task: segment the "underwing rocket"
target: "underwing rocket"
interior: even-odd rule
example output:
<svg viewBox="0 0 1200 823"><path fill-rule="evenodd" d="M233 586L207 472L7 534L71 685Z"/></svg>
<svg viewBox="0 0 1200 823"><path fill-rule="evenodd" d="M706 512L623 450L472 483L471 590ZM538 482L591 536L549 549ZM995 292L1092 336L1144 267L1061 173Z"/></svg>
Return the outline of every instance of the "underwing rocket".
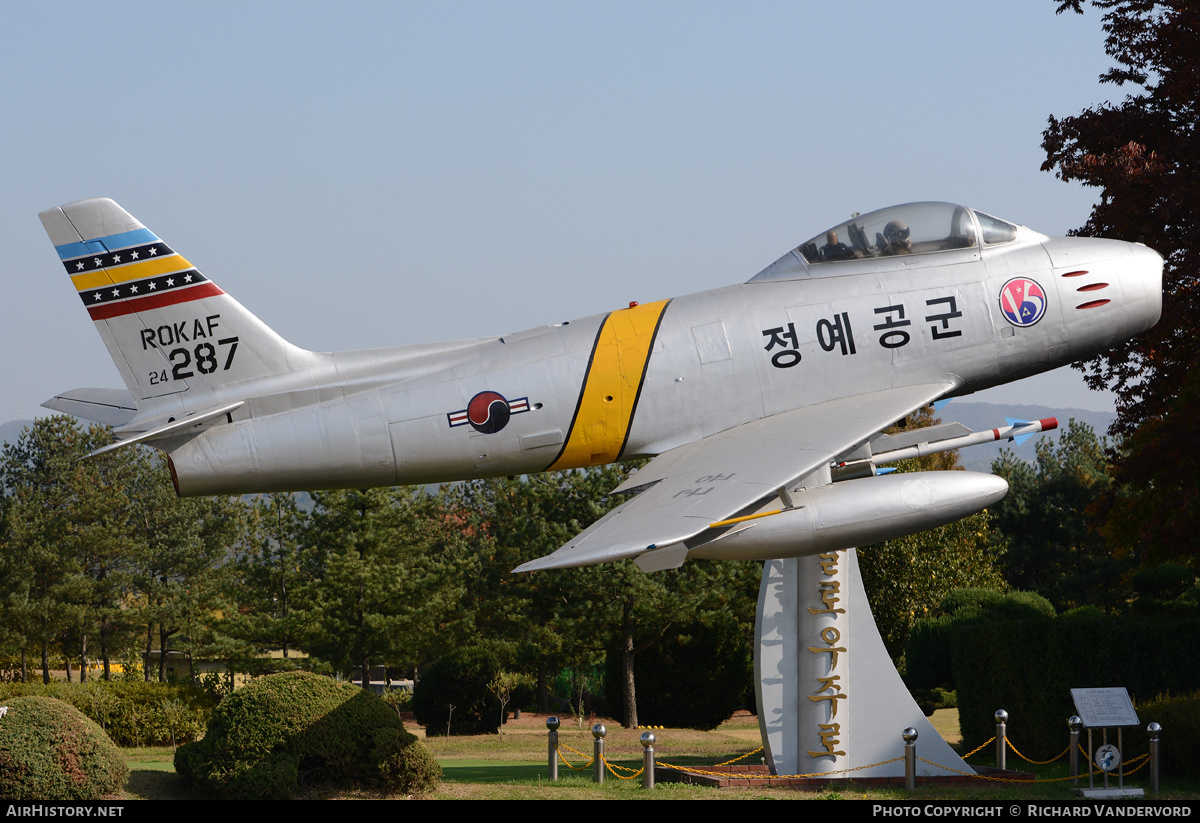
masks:
<svg viewBox="0 0 1200 823"><path fill-rule="evenodd" d="M590 317L493 337L335 353L306 351L281 338L181 255L110 199L98 198L55 207L39 215L68 276L125 381L125 389L76 389L51 398L44 406L112 426L115 442L96 453L141 442L165 451L176 490L182 496L432 483L573 469L643 458L651 460L614 490L624 501L554 553L518 567L517 572L634 558L645 571L673 568L690 558L774 559L865 545L949 523L998 501L1008 489L1004 479L975 471L887 473L886 462L987 439L1023 437L1055 423L1028 420L979 434L952 423L886 435L883 430L922 407L1089 357L1154 326L1161 313L1163 259L1142 244L1095 238L1053 238L965 206L936 202L911 203L855 216L793 249L743 283L686 296L618 307Z"/></svg>

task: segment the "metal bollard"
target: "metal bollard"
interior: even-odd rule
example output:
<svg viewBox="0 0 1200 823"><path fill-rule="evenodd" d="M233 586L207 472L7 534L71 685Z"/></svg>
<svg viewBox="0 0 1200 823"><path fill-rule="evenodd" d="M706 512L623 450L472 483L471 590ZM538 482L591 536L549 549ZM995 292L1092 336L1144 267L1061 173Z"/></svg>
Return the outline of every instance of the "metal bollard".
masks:
<svg viewBox="0 0 1200 823"><path fill-rule="evenodd" d="M904 755L905 767L905 790L909 792L915 791L916 785L916 748L915 743L918 737L918 732L912 727L906 727L902 733L902 737L905 743Z"/></svg>
<svg viewBox="0 0 1200 823"><path fill-rule="evenodd" d="M1074 715L1068 719L1068 724L1070 731L1070 756L1069 760L1070 766L1070 774L1073 785L1077 785L1079 780L1079 767L1080 733L1083 727L1083 721L1079 716Z"/></svg>
<svg viewBox="0 0 1200 823"><path fill-rule="evenodd" d="M558 734L558 730L560 726L560 719L556 716L551 716L546 719L546 725L548 729L548 763L549 781L558 781L558 747L559 743Z"/></svg>
<svg viewBox="0 0 1200 823"><path fill-rule="evenodd" d="M1008 713L1002 709L996 711L994 716L996 723L996 768L1000 770L1006 770L1006 724L1008 717Z"/></svg>
<svg viewBox="0 0 1200 823"><path fill-rule="evenodd" d="M643 788L648 789L654 789L654 745L656 738L652 732L647 731L641 735L640 740L642 746L644 750L643 763Z"/></svg>
<svg viewBox="0 0 1200 823"><path fill-rule="evenodd" d="M1161 726L1156 722L1150 722L1146 728L1149 735L1150 774L1151 792L1156 794L1160 793L1160 744Z"/></svg>
<svg viewBox="0 0 1200 823"><path fill-rule="evenodd" d="M604 752L604 738L606 734L606 728L603 724L597 723L592 728L592 732L594 739L594 769L593 782L599 784L604 783L605 777L605 772L603 756Z"/></svg>

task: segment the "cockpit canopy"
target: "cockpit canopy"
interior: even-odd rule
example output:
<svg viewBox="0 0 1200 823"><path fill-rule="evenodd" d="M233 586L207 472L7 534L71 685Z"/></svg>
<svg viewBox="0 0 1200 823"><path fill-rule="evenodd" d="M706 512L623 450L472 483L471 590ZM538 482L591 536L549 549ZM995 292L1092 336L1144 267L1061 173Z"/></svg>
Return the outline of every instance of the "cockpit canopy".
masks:
<svg viewBox="0 0 1200 823"><path fill-rule="evenodd" d="M832 274L835 270L824 271L824 264L846 261L932 253L1010 242L1016 239L1018 230L1015 225L959 205L941 202L918 202L886 208L853 218L807 241L758 275L754 279L778 279L805 275Z"/></svg>

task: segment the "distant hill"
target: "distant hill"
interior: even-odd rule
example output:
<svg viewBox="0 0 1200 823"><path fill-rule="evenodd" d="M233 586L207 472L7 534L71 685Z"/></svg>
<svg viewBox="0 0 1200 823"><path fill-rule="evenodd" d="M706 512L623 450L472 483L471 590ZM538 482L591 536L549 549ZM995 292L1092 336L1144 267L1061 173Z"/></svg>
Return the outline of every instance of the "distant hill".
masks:
<svg viewBox="0 0 1200 823"><path fill-rule="evenodd" d="M14 420L3 423L0 423L0 445L16 441L20 436L25 427L32 424L34 420Z"/></svg>

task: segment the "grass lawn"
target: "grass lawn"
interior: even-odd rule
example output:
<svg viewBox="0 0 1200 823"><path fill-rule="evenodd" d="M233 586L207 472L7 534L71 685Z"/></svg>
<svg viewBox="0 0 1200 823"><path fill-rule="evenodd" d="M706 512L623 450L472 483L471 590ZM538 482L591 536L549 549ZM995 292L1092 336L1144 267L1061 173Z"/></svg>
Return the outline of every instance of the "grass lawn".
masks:
<svg viewBox="0 0 1200 823"><path fill-rule="evenodd" d="M543 717L527 716L506 726L503 735L424 739L423 730L410 726L444 767L443 783L428 799L631 799L654 800L685 799L724 800L773 799L866 799L878 801L1031 800L1061 801L1070 798L1067 762L1032 767L1010 753L1008 766L1034 772L1039 780L1033 785L998 784L975 788L921 787L912 796L902 791L833 787L813 793L774 788L717 789L661 783L651 793L642 789L640 778L622 780L609 776L603 785L592 784L590 761L593 739L589 728L565 721L559 733L565 760L583 771L574 772L560 761L558 783L547 781L547 738ZM708 767L754 750L760 745L757 719L739 715L710 733L677 729L655 730L658 762ZM174 772L171 747L125 750L131 773L127 789L128 799L193 799ZM606 760L634 770L642 768L641 730L627 730L607 721ZM1200 800L1200 781L1163 778L1164 792L1153 800ZM958 742L957 710L944 710L933 715L933 725L952 745ZM1146 767L1126 778L1126 786L1149 787ZM975 765L994 765L994 748L990 746L970 760ZM751 755L749 762L757 761L761 755Z"/></svg>

